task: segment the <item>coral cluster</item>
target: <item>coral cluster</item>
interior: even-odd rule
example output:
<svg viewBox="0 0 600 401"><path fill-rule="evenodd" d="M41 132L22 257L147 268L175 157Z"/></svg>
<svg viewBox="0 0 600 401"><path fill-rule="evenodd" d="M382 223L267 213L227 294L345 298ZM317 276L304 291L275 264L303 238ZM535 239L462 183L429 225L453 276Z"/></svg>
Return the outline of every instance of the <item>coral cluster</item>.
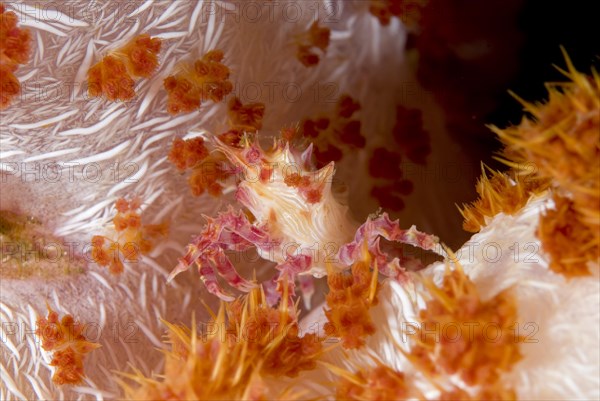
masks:
<svg viewBox="0 0 600 401"><path fill-rule="evenodd" d="M329 292L326 298L328 309L324 310L328 321L324 327L326 335L333 337L340 338L344 348L355 349L363 346L366 337L373 334L376 328L370 315L370 308L377 303L377 294L379 286L378 279L378 272L376 268L371 271L370 261L361 261L352 265L350 275L344 272L329 274L328 279Z"/></svg>
<svg viewBox="0 0 600 401"><path fill-rule="evenodd" d="M514 170L507 173L490 170L491 176L490 178L482 165L482 174L477 183L476 188L479 198L475 201L468 205L463 205L462 209L459 209L464 219L463 225L463 229L470 232L478 232L487 225L490 219L498 213L502 213L512 215L520 210L528 201L533 196L541 193L549 187L548 180L544 180L533 177L524 176L517 174Z"/></svg>
<svg viewBox="0 0 600 401"><path fill-rule="evenodd" d="M83 361L86 354L100 347L100 345L96 343L88 341L83 333L86 326L74 320L72 316L67 314L59 320L59 315L48 306L48 318L39 317L36 323L37 327L35 333L41 341L41 345L44 350L53 352L52 359L50 366L57 367L52 378L53 382L58 385L71 384L78 384L82 382L85 376L84 373Z"/></svg>
<svg viewBox="0 0 600 401"><path fill-rule="evenodd" d="M96 235L92 238L91 258L100 266L108 266L110 273L116 275L122 273L124 269L123 261L130 262L138 261L140 256L148 253L153 249L155 240L168 234L168 223L164 222L160 224L143 224L139 212L141 201L138 197L129 201L120 197L115 204L117 213L113 219L113 224L116 238L112 239L106 236Z"/></svg>
<svg viewBox="0 0 600 401"><path fill-rule="evenodd" d="M491 216L499 211L511 213L532 195L549 185L556 208L542 215L538 232L543 248L551 257L550 268L569 277L589 274L587 262L600 259L600 158L600 79L595 71L591 77L577 71L566 56L568 71L563 71L570 81L548 85L549 97L546 103L534 104L521 101L532 117L525 117L519 125L505 129L493 128L505 145L504 155L505 161L520 177L515 177L516 185L507 186L509 180L498 175L490 181L482 177L478 185L481 199L470 207L465 208L465 227L473 230L482 223L482 216ZM498 195L501 189L504 195Z"/></svg>
<svg viewBox="0 0 600 401"><path fill-rule="evenodd" d="M231 171L227 159L221 154L215 152L211 153L207 150L204 139L200 137L185 140L175 137L168 155L168 160L182 173L188 170L192 170L188 178L188 184L194 196L200 196L206 192L213 196L220 196L223 190L223 184L231 175Z"/></svg>
<svg viewBox="0 0 600 401"><path fill-rule="evenodd" d="M171 114L187 113L198 109L202 103L208 101L218 102L224 99L233 89L233 83L229 80L230 72L228 67L222 63L225 54L220 50L211 50L200 59L196 60L193 65L185 64L181 66L181 71L164 79L164 86L168 94L167 111Z"/></svg>
<svg viewBox="0 0 600 401"><path fill-rule="evenodd" d="M20 83L14 74L19 65L27 63L29 58L31 42L31 34L29 30L17 27L18 17L13 11L6 11L4 4L0 4L0 110L4 109L9 106L13 98L20 92Z"/></svg>
<svg viewBox="0 0 600 401"><path fill-rule="evenodd" d="M112 52L104 57L88 71L88 94L92 97L98 97L102 96L111 101L124 101L131 100L135 95L135 83L134 78L140 77L145 78L152 76L158 67L158 55L160 51L162 42L159 38L152 38L147 34L143 34L136 37L122 48Z"/></svg>
<svg viewBox="0 0 600 401"><path fill-rule="evenodd" d="M483 388L494 385L500 380L500 374L510 370L521 358L519 343L523 340L516 333L514 327L517 317L516 301L508 289L487 300L483 300L475 285L464 272L458 263L454 270L446 272L441 287L426 279L424 283L431 297L420 312L420 324L413 337L415 342L408 357L422 370L432 377L438 374L456 375L468 386L479 386Z"/></svg>
<svg viewBox="0 0 600 401"><path fill-rule="evenodd" d="M201 137L187 139L175 138L167 158L182 174L187 170L191 171L188 180L188 184L194 196L200 196L206 192L213 196L221 195L227 180L234 174L235 169L224 154L218 150L209 152L205 140ZM265 110L264 103L254 103L244 104L236 97L232 97L228 104L229 130L217 136L225 145L240 148L244 146L243 142L248 140L248 135L255 134L261 128ZM262 174L268 173L268 169L263 169Z"/></svg>
<svg viewBox="0 0 600 401"><path fill-rule="evenodd" d="M312 23L307 32L301 35L297 38L298 46L296 57L305 67L314 67L319 63L320 57L316 49L318 49L324 54L326 51L330 41L330 28L318 26L320 22L316 21Z"/></svg>
<svg viewBox="0 0 600 401"><path fill-rule="evenodd" d="M420 309L418 321L403 323L398 334L410 340L401 346L399 337L390 338L390 342L395 345L397 353L405 358L408 364L401 370L372 355L373 362L359 364L348 369L332 365L327 366L339 378L336 384L336 398L354 400L428 399L451 400L515 400L517 395L506 383L503 375L511 371L522 356L520 347L524 340L515 327L518 321L516 300L509 288L484 301L473 281L465 273L462 267L451 253L455 266L452 271L447 263L442 283L438 286L431 278L422 278L423 289L419 292L425 303ZM349 321L357 322L361 319L356 315ZM360 331L355 336L360 339Z"/></svg>
<svg viewBox="0 0 600 401"><path fill-rule="evenodd" d="M295 306L287 304L287 297L283 297L278 308L269 307L263 290L256 288L243 298L231 303L222 305L214 320L206 325L206 332L197 333L195 325L192 329L167 324L172 348L166 355L165 373L161 378L146 378L139 375L129 377L141 384L135 388L125 385L127 397L134 400L175 400L294 399L293 394L287 393L284 387L275 385L266 386L265 382L270 379L297 376L301 371L315 369L318 356L322 353L321 339L313 334L302 335L299 330Z"/></svg>

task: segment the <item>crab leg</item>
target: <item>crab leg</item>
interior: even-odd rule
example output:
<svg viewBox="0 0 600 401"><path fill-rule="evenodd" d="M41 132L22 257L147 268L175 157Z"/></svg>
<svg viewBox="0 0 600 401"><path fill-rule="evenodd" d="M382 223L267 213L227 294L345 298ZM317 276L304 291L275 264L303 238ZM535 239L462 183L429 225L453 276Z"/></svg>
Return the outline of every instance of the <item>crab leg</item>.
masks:
<svg viewBox="0 0 600 401"><path fill-rule="evenodd" d="M266 282L262 284L266 297L267 304L271 307L275 306L278 302L281 297L281 295L278 289L278 282L280 278L280 274L276 274L273 278Z"/></svg>
<svg viewBox="0 0 600 401"><path fill-rule="evenodd" d="M294 276L307 271L310 269L312 262L312 256L303 254L297 255L288 255L284 262L275 267L282 272L287 272L290 276Z"/></svg>
<svg viewBox="0 0 600 401"><path fill-rule="evenodd" d="M388 240L404 243L427 250L433 251L444 256L446 256L438 246L440 240L435 236L418 231L414 225L407 230L403 230L399 228L398 220L392 221L385 212L383 215L374 219L369 218L357 231L353 241L342 246L338 254L340 262L344 264L349 265L360 259L362 251L362 245L366 242L371 253L379 258L384 257L379 248L379 238L382 237ZM382 259L377 260L378 266L386 265Z"/></svg>
<svg viewBox="0 0 600 401"><path fill-rule="evenodd" d="M231 262L227 257L222 249L216 247L208 258L213 266L216 267L218 274L231 286L246 293L257 286L240 276Z"/></svg>
<svg viewBox="0 0 600 401"><path fill-rule="evenodd" d="M311 306L311 300L313 295L315 291L314 278L310 275L301 275L297 277L302 295L304 304L308 310Z"/></svg>
<svg viewBox="0 0 600 401"><path fill-rule="evenodd" d="M231 205L226 213L222 213L217 217L216 221L229 232L232 234L223 234L223 240L233 240L242 244L238 237L254 245L260 250L267 251L273 248L274 244L268 233L264 230L251 224L245 216L240 212L235 214Z"/></svg>
<svg viewBox="0 0 600 401"><path fill-rule="evenodd" d="M178 259L178 264L172 271L167 278L167 282L172 281L174 277L184 271L188 270L192 264L198 260L204 253L216 240L220 235L223 227L215 226L213 219L207 217L208 223L202 231L201 235L194 237L187 247L187 252L185 256Z"/></svg>
<svg viewBox="0 0 600 401"><path fill-rule="evenodd" d="M196 261L200 278L207 289L211 293L223 300L229 302L233 301L235 298L231 295L223 291L218 282L213 268L204 257L202 257Z"/></svg>

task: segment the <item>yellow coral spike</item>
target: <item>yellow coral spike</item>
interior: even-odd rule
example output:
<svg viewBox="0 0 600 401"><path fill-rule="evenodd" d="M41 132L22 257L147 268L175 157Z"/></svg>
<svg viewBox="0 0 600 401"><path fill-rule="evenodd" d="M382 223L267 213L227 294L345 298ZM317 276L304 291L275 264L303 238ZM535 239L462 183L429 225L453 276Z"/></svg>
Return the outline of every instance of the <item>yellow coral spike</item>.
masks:
<svg viewBox="0 0 600 401"><path fill-rule="evenodd" d="M375 264L372 275L371 276L371 280L368 299L369 304L372 304L375 297L377 293L378 285L378 273L379 273L377 264Z"/></svg>
<svg viewBox="0 0 600 401"><path fill-rule="evenodd" d="M423 284L428 291L438 300L449 313L452 313L454 310L454 304L452 299L448 296L440 289L436 285L432 280L428 279L424 279Z"/></svg>
<svg viewBox="0 0 600 401"><path fill-rule="evenodd" d="M366 384L355 375L347 370L332 364L323 361L319 361L319 364L325 367L334 374L347 380L359 386L363 386Z"/></svg>
<svg viewBox="0 0 600 401"><path fill-rule="evenodd" d="M458 270L462 272L463 270L462 266L459 262L459 260L455 253L447 246L446 245L442 243L442 247L448 256L448 258L455 265Z"/></svg>
<svg viewBox="0 0 600 401"><path fill-rule="evenodd" d="M530 102L528 102L519 96L514 92L510 90L507 92L511 95L510 96L514 98L524 107L525 111L529 112L530 113L535 117L539 117L539 107L534 104Z"/></svg>

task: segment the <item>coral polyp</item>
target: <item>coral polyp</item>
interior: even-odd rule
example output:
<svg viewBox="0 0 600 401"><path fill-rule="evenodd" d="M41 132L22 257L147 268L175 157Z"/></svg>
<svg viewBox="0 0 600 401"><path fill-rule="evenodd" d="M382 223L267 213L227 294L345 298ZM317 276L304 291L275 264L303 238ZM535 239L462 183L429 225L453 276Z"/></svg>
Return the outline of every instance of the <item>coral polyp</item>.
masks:
<svg viewBox="0 0 600 401"><path fill-rule="evenodd" d="M52 380L56 385L71 384L78 384L82 382L85 376L83 362L85 355L101 346L96 343L88 341L84 335L85 325L75 321L72 316L67 314L60 319L57 313L48 306L48 318L39 317L36 323L37 327L35 333L41 341L41 346L44 350L53 352L52 360L49 365L56 367Z"/></svg>
<svg viewBox="0 0 600 401"><path fill-rule="evenodd" d="M187 113L198 109L202 103L209 101L216 102L222 101L233 89L233 83L229 80L230 72L228 67L222 63L225 54L220 50L211 50L205 54L202 58L197 60L192 64L184 64L180 67L180 71L175 74L168 77L164 80L164 87L168 93L167 111L171 114Z"/></svg>
<svg viewBox="0 0 600 401"><path fill-rule="evenodd" d="M312 23L307 32L297 38L298 46L296 57L305 67L313 67L317 65L321 58L316 49L318 49L324 54L326 51L330 41L330 28L318 26L320 22L316 21Z"/></svg>
<svg viewBox="0 0 600 401"><path fill-rule="evenodd" d="M414 344L411 349L409 358L422 370L432 375L441 374L456 375L468 386L483 385L490 386L498 382L502 373L510 370L522 357L518 344L524 340L512 329L517 319L516 300L508 289L487 300L483 300L476 286L464 272L462 266L457 263L456 268L445 272L441 288L427 278L424 283L430 298L426 300L426 307L420 311L420 325L413 336ZM483 330L493 322L500 334L493 339ZM470 323L474 329L467 334L461 332L464 322ZM440 326L447 328L432 336L432 331L439 330ZM451 324L456 325L450 331Z"/></svg>
<svg viewBox="0 0 600 401"><path fill-rule="evenodd" d="M91 241L91 259L102 267L108 267L111 274L118 275L124 271L124 262L134 262L139 261L140 256L147 254L153 249L156 239L167 236L169 228L168 222L157 224L143 224L139 212L141 201L138 197L129 201L123 198L119 198L114 205L117 213L113 219L113 232L107 236L95 235Z"/></svg>
<svg viewBox="0 0 600 401"><path fill-rule="evenodd" d="M512 215L520 210L534 196L540 194L549 187L549 181L533 177L519 175L512 171L508 173L503 173L495 171L490 171L492 177L489 177L485 167L482 165L482 174L477 183L476 190L479 196L477 200L468 205L463 205L460 211L464 218L463 229L470 232L478 232L488 224L489 220L497 214L501 212L505 214Z"/></svg>
<svg viewBox="0 0 600 401"><path fill-rule="evenodd" d="M596 261L600 259L599 247L596 239L591 231L582 221L576 210L573 200L556 194L553 198L554 202L554 208L547 211L541 216L537 234L541 241L544 251L548 253L551 259L549 268L568 277L588 276L592 273L588 267L588 261Z"/></svg>
<svg viewBox="0 0 600 401"><path fill-rule="evenodd" d="M19 65L27 63L31 48L31 34L29 30L17 27L18 17L13 11L6 11L4 4L0 4L0 110L4 109L9 106L13 99L20 91L20 83L14 74Z"/></svg>
<svg viewBox="0 0 600 401"><path fill-rule="evenodd" d="M162 42L159 38L152 38L147 34L143 34L136 37L123 47L107 55L99 62L90 68L88 75L88 94L92 97L98 97L103 96L111 101L124 101L131 100L135 95L134 78L139 77L148 78L155 72L158 66L158 55L160 51Z"/></svg>
<svg viewBox="0 0 600 401"><path fill-rule="evenodd" d="M343 348L354 349L363 347L366 337L373 334L376 329L370 314L371 306L377 304L377 294L379 287L377 269L372 269L368 259L356 263L352 266L350 274L343 272L335 273L328 275L328 284L330 291L326 298L327 308L325 312L328 321L324 327L326 335L342 339Z"/></svg>

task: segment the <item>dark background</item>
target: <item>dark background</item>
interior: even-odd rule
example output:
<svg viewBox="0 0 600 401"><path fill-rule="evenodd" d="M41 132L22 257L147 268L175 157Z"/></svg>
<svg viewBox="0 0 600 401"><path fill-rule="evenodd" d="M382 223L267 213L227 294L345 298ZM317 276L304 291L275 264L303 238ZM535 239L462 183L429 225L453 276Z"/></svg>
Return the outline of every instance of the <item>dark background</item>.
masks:
<svg viewBox="0 0 600 401"><path fill-rule="evenodd" d="M486 126L491 124L501 127L520 123L524 109L507 91L512 91L527 101L542 101L548 97L544 82L567 80L554 66L565 68L566 64L560 46L564 47L577 69L588 74L593 65L598 71L600 64L600 1L484 0L430 0L423 10L419 30L409 38L409 45L419 52L418 78L424 87L433 92L446 111L448 132L462 145L474 163L480 160L496 168L503 168L491 157L501 150L501 145Z"/></svg>
<svg viewBox="0 0 600 401"><path fill-rule="evenodd" d="M590 67L595 66L596 70L600 70L600 1L571 1L559 2L531 0L525 1L518 15L517 27L524 35L523 45L518 55L518 71L515 77L508 82L508 87L524 99L529 100L545 99L547 95L543 82L556 81L564 81L564 77L552 64L565 69L565 62L559 47L563 46L577 69L584 72L590 72ZM509 123L519 123L523 108L508 94L504 93L498 97L499 103L497 109L488 115L485 120L496 125L503 125Z"/></svg>

